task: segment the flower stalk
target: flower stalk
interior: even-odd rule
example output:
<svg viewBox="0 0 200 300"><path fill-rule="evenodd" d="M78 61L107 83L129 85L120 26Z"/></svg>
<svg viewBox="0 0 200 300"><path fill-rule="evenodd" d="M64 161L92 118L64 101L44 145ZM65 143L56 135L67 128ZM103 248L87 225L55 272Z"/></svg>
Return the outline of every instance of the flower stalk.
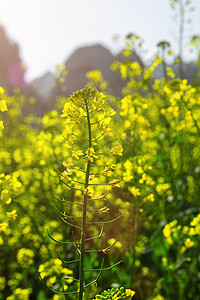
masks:
<svg viewBox="0 0 200 300"><path fill-rule="evenodd" d="M67 188L72 189L77 197L76 202L58 198L54 196L55 199L65 204L72 204L77 208L74 216L71 212L56 210L61 219L73 229L79 230L81 236L76 240L74 233L74 241L61 241L54 237L48 232L48 236L55 242L59 244L73 244L77 250L78 258L66 263L79 263L79 277L73 280L78 283L78 291L59 291L51 288L55 293L65 295L78 294L78 300L83 300L84 289L96 282L102 271L110 270L121 262L121 261L107 267L103 267L103 260L99 269L88 269L85 265L85 254L92 252L102 253L106 254L115 244L117 240L112 244L106 247L98 249L88 249L85 243L102 237L104 225L117 221L123 215L120 215L114 218L110 218L106 221L99 220L90 213L95 212L98 214L107 214L109 209L107 204L102 206L102 201L105 201L107 195L113 187L117 187L120 180L110 180L115 166L112 159L107 161L107 155L122 155L122 147L118 146L111 149L107 152L105 158L101 152L100 164L98 163L99 156L95 149L101 149L101 138L106 135L111 136L111 130L108 126L111 116L115 114L114 110L105 106L104 95L95 89L86 88L76 92L69 98L69 102L65 104L62 117L66 117L66 124L64 132L64 139L70 148L76 141L75 148L80 144L82 149L73 149L68 159L61 164L65 171L60 172L60 178ZM102 227L98 236L87 236L88 229L94 225ZM97 278L88 283L84 273L90 271L98 271ZM78 166L74 161L80 162ZM106 186L107 190L101 190ZM103 182L99 181L102 177ZM58 256L63 261L62 257Z"/></svg>
<svg viewBox="0 0 200 300"><path fill-rule="evenodd" d="M79 300L82 300L83 298L84 275L84 265L85 249L86 229L86 220L87 206L87 202L88 196L85 192L84 194L82 214L83 218L82 223L81 242L81 252L80 269L79 273L80 271L79 279L80 277L79 290ZM89 141L88 145L88 149L90 149L92 145L92 136L91 131L90 118L89 111L86 99L85 100L85 104L87 116L88 132L88 137ZM87 189L89 184L90 168L91 161L88 159L87 163L85 179L85 187L84 185L85 190Z"/></svg>

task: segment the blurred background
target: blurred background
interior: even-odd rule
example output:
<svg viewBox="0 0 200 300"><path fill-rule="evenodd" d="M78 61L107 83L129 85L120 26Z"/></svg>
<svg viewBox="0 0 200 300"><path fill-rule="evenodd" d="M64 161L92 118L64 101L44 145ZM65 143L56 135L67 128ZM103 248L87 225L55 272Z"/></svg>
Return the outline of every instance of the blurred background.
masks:
<svg viewBox="0 0 200 300"><path fill-rule="evenodd" d="M134 51L132 61L138 61L141 66L150 65L159 49L159 42L167 41L174 53L173 57L166 59L167 64L172 65L179 55L186 66L184 77L190 80L193 76L194 68L192 62L197 60L197 52L191 53L189 43L192 37L200 35L200 4L199 0L194 0L185 7L184 17L181 21L178 8L173 8L173 1L165 0L144 0L139 2L135 0L104 0L100 1L88 0L81 1L59 0L0 0L0 85L7 89L8 93L12 94L13 88L18 85L24 94L35 97L37 103L36 113L42 115L53 105L55 97L58 91L68 96L75 90L82 88L87 82L85 75L88 71L98 69L102 72L104 78L108 81L115 96L119 96L123 84L116 75L109 67L115 60L123 61L122 51L125 47L124 38L131 33L137 34L140 38L140 45ZM56 65L64 64L66 66L65 89L53 89L56 78L55 73ZM159 78L163 76L161 67L155 72L155 76Z"/></svg>
<svg viewBox="0 0 200 300"><path fill-rule="evenodd" d="M73 229L73 221L80 226L80 212L76 204L82 204L82 195L79 188L84 180L85 159L78 159L82 150L88 156L88 138L84 123L73 127L78 115L70 112L73 106L66 104L66 97L85 86L94 87L105 94L109 108L105 110L105 117L91 113L92 136L97 157L93 171L99 181L97 191L104 202L97 201L88 203L88 236L98 236L101 229L99 224L103 220L108 220L101 239L90 240L87 247L93 251L85 256L85 265L89 271L85 274L86 284L98 277L97 269L89 272L91 268L99 268L103 257L106 268L123 259L118 267L107 270L86 292L85 300L90 299L105 289L123 287L135 290L134 300L200 300L200 207L199 203L200 180L200 20L200 0L194 0L53 0L0 0L0 88L0 99L0 300L73 300L77 297L54 294L41 282L38 271L48 287L59 292L78 289L77 281L67 277L79 278L79 266L70 262L80 256L75 246L64 242L80 239L79 228ZM107 196L105 185L113 186L112 176L120 180L120 188L115 186ZM123 156L113 158L115 169L109 155L115 149L119 155L123 147ZM72 189L68 188L66 171L72 178ZM109 222L124 213L124 217L115 223ZM111 107L117 112L107 128L112 113ZM60 118L64 105L67 118ZM114 246L107 256L108 245ZM99 138L107 133L104 140ZM95 252L96 247L103 250ZM92 224L97 221L97 227Z"/></svg>

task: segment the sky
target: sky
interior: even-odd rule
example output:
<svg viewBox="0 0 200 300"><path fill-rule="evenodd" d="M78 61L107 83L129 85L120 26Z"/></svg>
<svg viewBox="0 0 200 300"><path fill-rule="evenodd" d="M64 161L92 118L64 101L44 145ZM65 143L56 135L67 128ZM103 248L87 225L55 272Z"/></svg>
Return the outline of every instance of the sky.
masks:
<svg viewBox="0 0 200 300"><path fill-rule="evenodd" d="M114 53L121 49L124 44L124 39L127 34L132 32L137 34L144 39L144 48L147 49L147 53L143 54L145 59L149 59L156 51L156 45L159 41L164 40L170 41L176 51L177 43L177 19L171 9L169 4L170 0L63 0L0 0L0 24L4 26L8 35L11 39L19 44L21 58L27 68L26 73L26 80L30 81L54 69L55 65L62 64L73 52L77 48L88 45L99 43L110 49ZM200 35L200 0L191 0L192 4L195 8L195 12L191 12L192 24L188 25L187 32L188 36L185 40L190 36L196 34ZM114 42L113 37L116 33L120 36L118 42ZM186 58L190 55L186 52Z"/></svg>

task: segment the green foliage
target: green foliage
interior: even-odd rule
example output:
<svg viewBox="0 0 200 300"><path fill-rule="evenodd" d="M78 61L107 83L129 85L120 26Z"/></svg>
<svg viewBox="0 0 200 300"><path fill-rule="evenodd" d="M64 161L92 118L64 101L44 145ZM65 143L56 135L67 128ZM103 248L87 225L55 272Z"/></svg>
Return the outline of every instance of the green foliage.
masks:
<svg viewBox="0 0 200 300"><path fill-rule="evenodd" d="M79 284L76 280L80 276L78 263L66 263L80 258L78 248L73 242L81 243L81 236L78 228L74 228L72 224L82 227L81 219L82 211L77 204L83 204L84 197L87 196L87 220L86 239L99 236L103 239L90 239L84 250L102 250L86 253L84 265L84 284L93 283L85 289L83 297L88 299L111 299L115 297L131 297L124 288L107 290L113 286L127 286L137 292L133 299L191 299L198 300L200 292L199 281L200 258L199 254L200 232L199 180L200 166L200 85L189 84L185 79L174 78L174 71L168 67L166 77L159 80L154 79L155 68L164 62L158 57L150 68L142 68L138 63L132 62L126 57L125 62L115 62L111 68L120 74L125 80L121 100L109 94L109 89L100 72L89 73L89 88L75 93L68 100L60 97L56 108L40 119L32 115L23 116L24 105L32 107L32 100L27 99L17 91L11 98L0 88L1 127L0 138L0 257L0 299L11 300L31 299L76 300L77 294L65 295L61 293L79 290ZM131 35L127 37L127 47L126 55L141 43L137 36ZM88 135L88 126L83 99L87 99L90 111L91 123L96 123L91 131L91 140ZM93 167L87 182L92 185L85 186L85 177L88 161ZM38 271L44 281L57 295L48 290L39 279ZM123 214L123 218L113 223L108 222ZM120 259L124 260L115 268L110 268ZM107 98L113 109L104 106ZM90 201L95 192L97 201ZM96 85L104 94L92 88ZM59 117L63 109L63 118ZM95 284L98 277L98 288ZM102 224L108 221L102 229ZM100 263L104 260L104 266Z"/></svg>

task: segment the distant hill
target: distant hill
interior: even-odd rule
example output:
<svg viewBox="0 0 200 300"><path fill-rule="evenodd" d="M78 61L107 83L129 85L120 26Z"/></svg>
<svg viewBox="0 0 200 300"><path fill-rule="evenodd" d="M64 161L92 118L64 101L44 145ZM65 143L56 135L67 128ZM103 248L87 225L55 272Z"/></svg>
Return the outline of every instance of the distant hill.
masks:
<svg viewBox="0 0 200 300"><path fill-rule="evenodd" d="M84 87L88 81L86 77L86 73L93 70L100 70L102 74L104 79L108 82L112 91L115 96L120 96L121 89L124 84L124 80L119 80L119 76L109 68L114 61L122 61L126 59L121 53L115 56L106 48L101 45L94 45L91 46L80 48L75 51L65 63L66 68L69 74L66 76L67 94L68 96L76 90ZM132 61L136 61L143 65L143 63L139 57L134 53L128 58Z"/></svg>
<svg viewBox="0 0 200 300"><path fill-rule="evenodd" d="M2 26L0 26L0 41L1 45L0 50L0 86L3 86L7 90L8 94L12 94L15 86L19 86L22 93L29 97L34 97L36 100L36 105L31 112L38 115L42 115L54 106L56 97L59 95L67 97L75 91L84 87L87 83L86 73L90 71L97 70L101 71L103 77L109 84L110 89L113 95L120 97L122 89L126 83L118 74L110 69L111 64L115 61L123 61L127 59L123 56L122 52L114 56L107 48L99 44L80 48L74 51L74 52L64 63L65 66L68 73L65 77L65 83L60 83L56 77L50 72L48 72L42 76L32 81L30 84L26 83L24 75L25 71L22 61L19 54L19 48L17 44L11 40L10 40ZM198 83L197 71L195 63L184 64L184 78L188 79L189 82L193 81ZM134 51L128 59L133 62L137 62L144 68L144 64L139 56ZM158 65L154 72L155 78L163 78L163 70L162 65ZM178 65L172 65L177 77L178 75Z"/></svg>
<svg viewBox="0 0 200 300"><path fill-rule="evenodd" d="M104 47L100 45L91 46L80 48L73 53L70 57L65 63L66 69L68 71L68 75L66 77L67 93L68 95L75 91L75 90L83 88L86 84L88 80L85 75L89 71L97 69L101 71L104 78L106 80L111 84L112 84L114 80L113 73L110 69L110 66L114 60L114 56L110 52L109 50Z"/></svg>
<svg viewBox="0 0 200 300"><path fill-rule="evenodd" d="M12 93L14 86L18 86L23 89L26 89L27 87L24 77L25 70L19 54L19 48L17 44L10 39L9 38L6 33L4 27L0 26L0 78L0 85L7 89L8 93Z"/></svg>
<svg viewBox="0 0 200 300"><path fill-rule="evenodd" d="M46 105L53 105L57 94L67 97L72 94L75 90L81 89L87 84L88 80L86 77L86 73L93 70L100 70L104 78L109 84L112 91L115 96L120 96L121 90L125 83L118 75L110 69L111 64L115 61L122 61L125 59L121 52L115 56L106 48L101 45L93 45L91 46L83 47L76 50L64 63L65 66L68 73L65 78L64 86L66 87L66 91L62 91L61 84L54 78L56 82L56 89L53 89L52 85L53 81L53 75L49 73L33 81L31 85L34 90L42 96L48 98L46 101ZM134 52L131 57L129 57L130 60L139 62L141 66L145 66L142 61Z"/></svg>
<svg viewBox="0 0 200 300"><path fill-rule="evenodd" d="M11 40L8 36L4 28L0 25L0 86L3 86L7 91L9 95L12 95L16 86L20 88L22 93L28 97L34 97L36 100L36 106L34 107L32 112L38 115L42 115L54 106L56 96L60 95L67 97L75 91L84 87L88 81L85 74L89 71L96 70L100 70L104 78L109 84L112 93L116 96L120 96L121 90L125 83L125 81L121 79L119 75L109 69L111 65L114 61L121 61L125 59L121 53L115 56L106 48L101 45L94 45L77 49L64 63L68 72L65 78L65 83L61 84L50 71L49 72L29 83L26 82L25 77L25 68L22 60L20 56L20 50L18 44ZM134 53L128 58L132 61L138 61L142 66L143 64L140 58ZM63 85L65 86L65 90L62 89ZM52 88L54 87L56 82L56 88Z"/></svg>

